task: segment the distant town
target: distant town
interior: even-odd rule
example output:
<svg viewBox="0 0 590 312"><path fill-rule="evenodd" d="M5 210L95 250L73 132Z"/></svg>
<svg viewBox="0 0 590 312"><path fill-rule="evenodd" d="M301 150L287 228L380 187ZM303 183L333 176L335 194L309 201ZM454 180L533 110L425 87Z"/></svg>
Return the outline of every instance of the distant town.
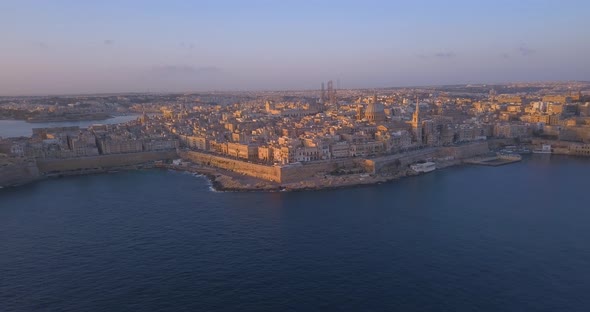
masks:
<svg viewBox="0 0 590 312"><path fill-rule="evenodd" d="M129 94L0 98L0 119L16 119L30 122L96 120L96 124L89 127L34 128L31 137L0 137L0 186L13 186L46 177L157 167L188 171L209 176L218 189L239 190L283 190L312 189L382 182L408 175L430 171L428 163L435 169L467 162L484 164L518 160L521 154L530 152L590 156L590 82L521 83L488 85L463 85L405 88L339 90L332 81L319 84L317 90L249 92L204 92L180 94ZM119 115L138 115L136 120L120 124L101 124L101 120Z"/></svg>

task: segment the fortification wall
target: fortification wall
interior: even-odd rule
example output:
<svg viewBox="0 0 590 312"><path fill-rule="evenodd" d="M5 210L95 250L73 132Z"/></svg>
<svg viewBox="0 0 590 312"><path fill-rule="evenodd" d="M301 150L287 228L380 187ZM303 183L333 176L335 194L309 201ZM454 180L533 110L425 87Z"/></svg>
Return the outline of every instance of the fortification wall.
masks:
<svg viewBox="0 0 590 312"><path fill-rule="evenodd" d="M370 159L365 160L365 167L368 172L373 173L377 173L386 171L391 170L398 170L407 166L408 165L419 161L437 157L439 152L437 148L431 148L427 149L424 149L412 151L409 152L391 155Z"/></svg>
<svg viewBox="0 0 590 312"><path fill-rule="evenodd" d="M456 157L454 159L461 159L468 158L484 154L490 151L488 142L484 141L485 142L480 142L462 145L458 146L446 147L441 148L439 156L443 157L448 156Z"/></svg>
<svg viewBox="0 0 590 312"><path fill-rule="evenodd" d="M13 186L27 183L35 180L39 178L39 172L36 165L33 161L27 162L19 162L21 161L4 166L0 166L0 186L6 187L7 186Z"/></svg>
<svg viewBox="0 0 590 312"><path fill-rule="evenodd" d="M181 158L198 164L215 167L240 173L269 181L281 182L281 178L280 167L276 166L270 166L251 163L245 161L194 151L183 151L179 153Z"/></svg>
<svg viewBox="0 0 590 312"><path fill-rule="evenodd" d="M331 160L289 165L281 167L281 177L280 181L283 183L287 183L300 181L311 178L315 176L322 176L340 169L347 169L362 168L363 159L343 159L339 160Z"/></svg>
<svg viewBox="0 0 590 312"><path fill-rule="evenodd" d="M285 183L296 182L320 175L320 176L334 171L340 169L359 168L359 161L354 159L349 159L313 162L307 163L299 163L283 166L272 166L256 164L236 159L199 152L193 151L184 151L180 153L181 158L198 164L215 167L240 173L250 176L270 181L281 183Z"/></svg>
<svg viewBox="0 0 590 312"><path fill-rule="evenodd" d="M398 170L416 162L443 157L452 157L456 159L462 159L484 154L489 152L489 147L487 142L479 142L451 147L427 148L404 153L391 155L365 160L364 165L367 172L373 173L386 172L390 170Z"/></svg>
<svg viewBox="0 0 590 312"><path fill-rule="evenodd" d="M40 173L54 173L81 170L101 169L124 166L135 165L153 161L171 159L178 157L176 151L159 151L157 152L147 152L120 154L103 155L97 156L60 159L47 159L37 160L37 165Z"/></svg>

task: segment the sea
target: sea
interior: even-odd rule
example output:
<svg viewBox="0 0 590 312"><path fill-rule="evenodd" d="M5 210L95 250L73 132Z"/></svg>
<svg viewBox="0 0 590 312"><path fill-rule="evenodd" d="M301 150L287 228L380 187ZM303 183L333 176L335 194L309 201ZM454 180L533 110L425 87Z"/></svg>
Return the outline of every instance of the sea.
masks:
<svg viewBox="0 0 590 312"><path fill-rule="evenodd" d="M590 159L550 155L530 155L521 162L499 167L457 166L377 185L317 191L260 193L215 192L205 177L164 170L146 170L50 179L14 188L0 189L0 311L590 311L590 212L589 195Z"/></svg>
<svg viewBox="0 0 590 312"><path fill-rule="evenodd" d="M6 138L11 137L30 137L32 134L32 128L68 127L71 126L78 126L81 128L86 128L95 124L113 124L122 123L137 119L139 115L132 115L116 116L105 120L83 121L66 121L29 123L23 120L0 120L0 137Z"/></svg>

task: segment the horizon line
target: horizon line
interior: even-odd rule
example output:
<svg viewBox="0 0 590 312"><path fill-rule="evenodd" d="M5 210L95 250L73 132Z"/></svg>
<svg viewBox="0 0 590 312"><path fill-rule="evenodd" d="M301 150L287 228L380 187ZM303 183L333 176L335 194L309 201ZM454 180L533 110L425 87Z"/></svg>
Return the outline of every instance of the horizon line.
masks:
<svg viewBox="0 0 590 312"><path fill-rule="evenodd" d="M171 94L218 93L230 93L234 92L238 93L255 92L286 92L309 91L319 91L322 89L261 89L241 90L237 89L215 90L204 90L198 91L194 90L178 91L124 91L120 92L76 93L56 93L34 94L18 94L6 95L0 94L0 98L13 97L62 97L85 96L109 96L120 95L143 94L151 94L158 95ZM340 88L336 90L365 90L369 89L376 90L419 88L447 87L454 86L466 86L470 85L479 86L487 86L515 84L531 84L554 83L590 83L590 80L544 80L539 81L517 81L495 82L478 82L460 83L444 84L422 85L392 86L384 87Z"/></svg>

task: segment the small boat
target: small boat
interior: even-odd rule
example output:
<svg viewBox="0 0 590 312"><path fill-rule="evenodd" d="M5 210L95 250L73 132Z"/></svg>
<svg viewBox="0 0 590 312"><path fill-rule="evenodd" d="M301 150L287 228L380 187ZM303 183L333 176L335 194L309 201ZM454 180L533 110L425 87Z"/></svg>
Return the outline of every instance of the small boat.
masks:
<svg viewBox="0 0 590 312"><path fill-rule="evenodd" d="M538 154L550 154L552 153L551 149L551 145L545 144L543 144L541 149L535 149L534 148L533 153Z"/></svg>
<svg viewBox="0 0 590 312"><path fill-rule="evenodd" d="M420 163L414 164L410 166L411 169L418 173L425 173L433 171L436 169L435 163L433 162L423 162L425 163Z"/></svg>

